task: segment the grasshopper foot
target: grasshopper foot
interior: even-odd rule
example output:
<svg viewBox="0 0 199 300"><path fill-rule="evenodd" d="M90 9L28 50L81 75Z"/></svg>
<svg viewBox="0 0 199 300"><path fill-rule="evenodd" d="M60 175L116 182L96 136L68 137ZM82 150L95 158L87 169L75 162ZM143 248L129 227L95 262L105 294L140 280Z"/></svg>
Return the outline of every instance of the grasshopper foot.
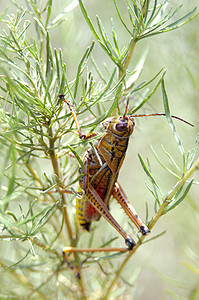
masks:
<svg viewBox="0 0 199 300"><path fill-rule="evenodd" d="M133 248L136 244L129 236L125 241L125 243L130 250L134 249Z"/></svg>
<svg viewBox="0 0 199 300"><path fill-rule="evenodd" d="M147 235L151 232L150 231L146 225L140 227L140 232L141 230L142 235Z"/></svg>

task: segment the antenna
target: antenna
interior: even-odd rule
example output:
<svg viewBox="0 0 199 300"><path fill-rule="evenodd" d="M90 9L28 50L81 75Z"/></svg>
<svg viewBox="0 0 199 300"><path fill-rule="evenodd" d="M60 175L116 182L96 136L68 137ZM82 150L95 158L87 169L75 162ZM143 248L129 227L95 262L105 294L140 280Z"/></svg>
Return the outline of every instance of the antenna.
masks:
<svg viewBox="0 0 199 300"><path fill-rule="evenodd" d="M135 118L139 117L143 117L147 116L145 117L152 116L166 116L166 114L164 113L154 113L150 114L144 114L134 115L130 115L130 117ZM190 126L194 127L194 125L183 119L179 117L172 115L171 114L171 118L174 118L183 122L189 125ZM126 112L125 113L126 115Z"/></svg>
<svg viewBox="0 0 199 300"><path fill-rule="evenodd" d="M124 102L125 106L125 111L123 117L124 120L126 116L129 108L129 97L126 102L125 104Z"/></svg>

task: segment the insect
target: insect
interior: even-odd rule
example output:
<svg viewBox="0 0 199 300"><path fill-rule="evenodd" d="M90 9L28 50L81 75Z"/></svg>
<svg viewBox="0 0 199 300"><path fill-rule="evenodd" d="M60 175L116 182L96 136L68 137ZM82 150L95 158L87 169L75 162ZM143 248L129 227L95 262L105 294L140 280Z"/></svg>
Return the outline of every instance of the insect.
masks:
<svg viewBox="0 0 199 300"><path fill-rule="evenodd" d="M100 138L93 143L93 146L89 146L86 151L83 160L85 169L84 172L84 176L80 179L79 184L80 188L84 191L82 198L76 198L76 217L79 224L85 229L89 231L90 225L92 221L97 221L102 216L115 228L124 239L126 244L129 249L133 249L136 244L134 240L129 236L127 234L111 214L108 207L111 196L113 196L137 228L143 235L148 235L150 231L140 218L127 198L122 188L117 180L119 172L124 160L128 145L129 139L133 132L135 124L133 119L136 117L166 115L164 113L143 115L127 115L128 105L126 105L126 109L124 115L109 117L101 123L101 127L104 133ZM77 127L80 139L85 140L97 135L97 133L92 133L86 135L82 133L76 113L71 103L64 98L64 95L60 94L59 97L68 105ZM175 116L171 116L173 117L191 125L191 124Z"/></svg>

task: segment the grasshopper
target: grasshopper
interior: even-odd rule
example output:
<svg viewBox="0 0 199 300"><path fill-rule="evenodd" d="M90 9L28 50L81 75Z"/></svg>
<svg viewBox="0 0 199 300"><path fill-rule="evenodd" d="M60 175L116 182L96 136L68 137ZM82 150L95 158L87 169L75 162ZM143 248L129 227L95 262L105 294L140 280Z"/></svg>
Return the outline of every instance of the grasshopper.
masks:
<svg viewBox="0 0 199 300"><path fill-rule="evenodd" d="M133 249L136 244L134 240L129 236L127 234L111 214L108 207L111 196L113 196L140 232L144 235L151 233L149 229L143 222L136 212L132 205L128 200L122 188L117 180L119 172L124 160L128 145L129 139L133 132L135 124L133 119L136 117L151 116L165 116L164 113L137 115L127 115L128 107L127 103L124 115L109 117L101 123L101 127L104 133L97 141L93 143L93 147L89 146L86 151L83 160L85 168L84 172L84 176L80 179L79 184L80 188L84 191L82 198L76 198L76 218L78 223L85 229L89 231L90 225L92 221L97 221L102 216L113 226L124 239L129 250ZM85 134L81 131L78 119L74 108L72 104L64 98L64 95L60 94L59 96L68 106L76 124L80 139L86 140L97 135L97 133ZM171 116L173 117L191 125L191 124L180 118L175 116ZM82 172L80 169L80 175Z"/></svg>

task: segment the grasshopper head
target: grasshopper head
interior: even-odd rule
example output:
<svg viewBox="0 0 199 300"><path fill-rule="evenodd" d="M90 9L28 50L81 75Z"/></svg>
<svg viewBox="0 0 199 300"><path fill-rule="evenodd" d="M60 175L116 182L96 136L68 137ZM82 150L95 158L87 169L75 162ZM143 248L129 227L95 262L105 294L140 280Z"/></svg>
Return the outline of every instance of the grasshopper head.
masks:
<svg viewBox="0 0 199 300"><path fill-rule="evenodd" d="M110 134L118 137L119 138L128 138L133 132L135 123L134 123L133 119L129 116L115 116L105 119L101 124L101 126L104 131L109 133Z"/></svg>

